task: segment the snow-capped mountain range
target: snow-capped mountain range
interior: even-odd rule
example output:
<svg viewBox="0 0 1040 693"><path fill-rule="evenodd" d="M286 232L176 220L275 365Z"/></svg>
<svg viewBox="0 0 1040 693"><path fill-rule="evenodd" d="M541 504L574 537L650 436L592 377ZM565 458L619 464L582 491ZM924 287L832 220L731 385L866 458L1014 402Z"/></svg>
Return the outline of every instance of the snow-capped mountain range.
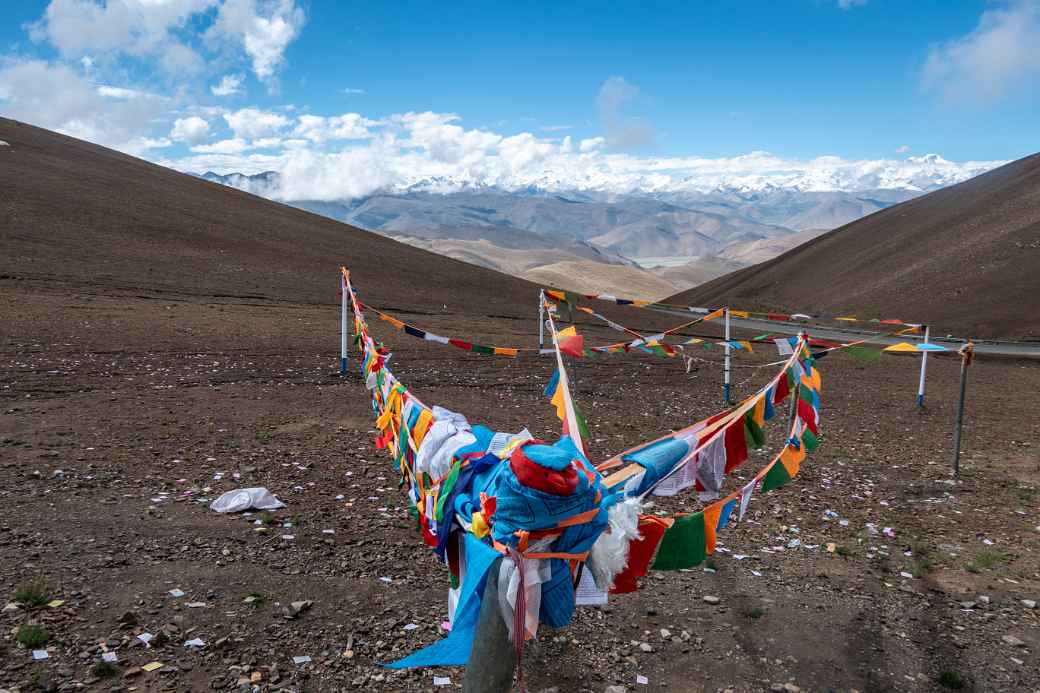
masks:
<svg viewBox="0 0 1040 693"><path fill-rule="evenodd" d="M521 275L555 262L579 262L615 265L671 265L666 277L678 289L687 287L677 263L705 261L711 270L691 265L691 275L703 281L708 274L767 259L817 235L897 203L964 180L996 166L1001 162L952 163L936 155L894 160L849 162L829 156L796 166L756 152L751 163L744 157L723 161L663 159L657 162L642 160L639 171L624 172L624 162L586 167L581 172L566 167L538 176L515 176L507 181L461 174L425 176L406 175L367 194L331 200L325 195L301 198L300 170L268 171L252 175L205 173L202 178L276 200L462 259ZM610 159L599 154L598 165Z"/></svg>

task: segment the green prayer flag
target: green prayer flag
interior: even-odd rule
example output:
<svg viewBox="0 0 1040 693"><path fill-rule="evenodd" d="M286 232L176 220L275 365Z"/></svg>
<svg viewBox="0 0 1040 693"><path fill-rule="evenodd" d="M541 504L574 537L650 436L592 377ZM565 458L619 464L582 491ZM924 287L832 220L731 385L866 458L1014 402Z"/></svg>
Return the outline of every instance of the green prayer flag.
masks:
<svg viewBox="0 0 1040 693"><path fill-rule="evenodd" d="M756 449L761 448L765 442L765 434L763 430L754 419L754 409L745 414L744 419L746 439L749 447Z"/></svg>
<svg viewBox="0 0 1040 693"><path fill-rule="evenodd" d="M677 518L672 526L666 530L662 538L652 569L657 570L671 570L691 568L701 564L706 558L706 535L703 511L696 514Z"/></svg>
<svg viewBox="0 0 1040 693"><path fill-rule="evenodd" d="M486 354L490 355L494 354L494 348L492 347L474 344L473 343L471 351L475 353Z"/></svg>
<svg viewBox="0 0 1040 693"><path fill-rule="evenodd" d="M435 513L435 519L439 521L443 518L444 505L457 481L461 468L461 460L456 460L448 476L440 486L438 493L438 498Z"/></svg>
<svg viewBox="0 0 1040 693"><path fill-rule="evenodd" d="M815 434L807 427L806 427L802 433L802 442L805 447L806 452L809 453L815 452L819 445L819 440Z"/></svg>
<svg viewBox="0 0 1040 693"><path fill-rule="evenodd" d="M765 475L762 481L761 491L764 493L780 487L789 482L791 478L785 466L781 461L777 460Z"/></svg>

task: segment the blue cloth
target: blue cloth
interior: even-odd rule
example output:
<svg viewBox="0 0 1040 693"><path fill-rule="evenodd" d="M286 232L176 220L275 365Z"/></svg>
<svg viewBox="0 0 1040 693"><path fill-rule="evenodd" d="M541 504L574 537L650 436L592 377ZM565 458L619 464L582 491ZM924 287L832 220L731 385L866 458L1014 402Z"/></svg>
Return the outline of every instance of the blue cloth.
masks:
<svg viewBox="0 0 1040 693"><path fill-rule="evenodd" d="M504 544L515 546L518 540L514 533L519 530L554 529L561 521L596 508L598 512L591 521L565 528L549 551L565 553L585 553L608 525L606 508L616 499L611 498L604 502L600 475L591 467L569 437L564 437L553 446L572 460L576 459L587 469L593 472L592 482L584 473L579 473L576 490L571 496L558 496L527 487L520 483L508 464L502 464L493 487L496 503L492 532L494 539ZM551 578L542 585L541 604L539 618L542 623L557 628L569 624L574 610L574 589L569 562L561 559L549 559Z"/></svg>
<svg viewBox="0 0 1040 693"><path fill-rule="evenodd" d="M638 464L643 467L646 471L638 487L634 492L635 495L641 495L669 473L675 466L690 450L689 444L683 440L670 438L655 442L635 452L624 455L621 460Z"/></svg>
<svg viewBox="0 0 1040 693"><path fill-rule="evenodd" d="M716 530L720 530L726 527L735 508L737 503L737 499L732 499L725 503L720 512L717 524Z"/></svg>
<svg viewBox="0 0 1040 693"><path fill-rule="evenodd" d="M414 667L449 666L464 666L468 661L481 606L481 602L488 571L501 554L466 532L465 539L466 570L452 629L447 637L400 660L382 665L388 668L397 669Z"/></svg>

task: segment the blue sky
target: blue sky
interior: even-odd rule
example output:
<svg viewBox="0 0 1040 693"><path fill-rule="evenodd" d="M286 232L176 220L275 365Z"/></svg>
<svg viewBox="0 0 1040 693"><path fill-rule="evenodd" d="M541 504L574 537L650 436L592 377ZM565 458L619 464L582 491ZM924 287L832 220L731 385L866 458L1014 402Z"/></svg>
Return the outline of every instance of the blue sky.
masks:
<svg viewBox="0 0 1040 693"><path fill-rule="evenodd" d="M526 132L529 146L603 141L582 151L647 160L690 157L727 160L764 150L782 161L903 159L934 152L951 161L1015 159L1035 151L1040 93L1040 0L981 2L946 0L778 0L771 2L655 3L349 3L319 0L167 0L164 7L140 0L56 0L52 3L6 0L0 25L0 112L183 168L206 164L227 168L286 167L293 151L351 159L407 155L411 149L440 164L463 161L475 176L474 149L496 154ZM301 136L297 119L305 113L330 118L354 114L349 130L331 134L331 120L320 123L324 134ZM416 137L415 122L397 116L429 112L424 139ZM49 94L71 83L69 93L52 103ZM527 147L517 157L544 156ZM234 123L223 114L244 112Z"/></svg>

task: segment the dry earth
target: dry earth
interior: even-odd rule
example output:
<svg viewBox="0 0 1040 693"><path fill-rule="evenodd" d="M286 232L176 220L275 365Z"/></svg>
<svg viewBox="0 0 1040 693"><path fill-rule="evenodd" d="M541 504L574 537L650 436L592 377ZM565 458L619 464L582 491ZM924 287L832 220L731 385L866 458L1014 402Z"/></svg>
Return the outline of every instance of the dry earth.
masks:
<svg viewBox="0 0 1040 693"><path fill-rule="evenodd" d="M19 584L39 578L60 607L4 607L0 687L9 690L250 690L251 676L260 690L433 690L434 674L461 681L461 670L391 672L377 666L438 638L446 607L447 573L423 547L409 521L390 461L372 446L372 415L360 380L336 376L337 305L207 296L8 278L0 280L0 503L0 593L11 602ZM870 363L835 354L822 361L824 443L792 485L753 500L747 522L723 532L713 569L651 574L640 593L613 598L606 608L581 608L572 627L556 632L543 628L523 663L528 690L603 691L613 684L632 690L711 691L936 691L940 677L974 691L1039 691L1040 612L1024 600L1040 601L1040 470L1039 363L982 359L971 370L962 481L952 482L949 470L957 363L946 357L932 359L927 409L914 410L917 362L896 356ZM617 356L573 364L578 398L592 427L594 453L603 456L720 409L720 369L699 360L688 374L678 361ZM395 371L426 401L459 410L496 428L551 435L558 427L541 392L551 366L542 359L495 360L421 342L373 323L395 349ZM442 333L533 345L535 322L471 314L460 326L443 315L403 316ZM222 517L203 500L247 484L267 486L288 505L270 525L256 526L257 516ZM38 623L49 633L49 659L36 662L14 637L16 627ZM748 367L776 357L762 350L738 362L738 393L747 393L773 371ZM109 679L96 676L103 648L117 653L119 662ZM629 312L625 322L651 329L670 318ZM286 606L305 599L314 605L286 619ZM148 649L134 638L141 631L159 635ZM695 507L688 497L655 508ZM745 477L764 462L764 453L744 466ZM199 651L182 646L196 636L206 643ZM698 359L718 360L719 351L698 351ZM150 674L140 668L155 660L164 665ZM587 329L605 342L614 335Z"/></svg>

